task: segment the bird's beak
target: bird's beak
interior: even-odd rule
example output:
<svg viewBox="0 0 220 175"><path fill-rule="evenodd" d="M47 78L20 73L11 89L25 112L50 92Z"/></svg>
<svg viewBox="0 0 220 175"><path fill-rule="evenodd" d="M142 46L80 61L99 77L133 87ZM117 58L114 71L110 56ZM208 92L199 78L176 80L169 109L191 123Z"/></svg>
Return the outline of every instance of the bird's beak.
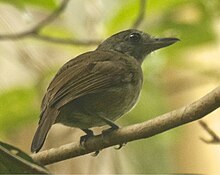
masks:
<svg viewBox="0 0 220 175"><path fill-rule="evenodd" d="M181 41L177 38L152 38L150 43L146 43L147 46L151 48L149 49L152 51L165 47L166 47L175 43L178 41Z"/></svg>

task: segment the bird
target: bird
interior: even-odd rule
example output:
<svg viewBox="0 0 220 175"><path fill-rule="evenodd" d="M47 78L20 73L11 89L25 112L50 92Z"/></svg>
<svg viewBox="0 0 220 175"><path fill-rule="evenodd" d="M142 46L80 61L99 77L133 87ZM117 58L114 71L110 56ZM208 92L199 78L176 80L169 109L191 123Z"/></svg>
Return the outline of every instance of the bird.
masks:
<svg viewBox="0 0 220 175"><path fill-rule="evenodd" d="M143 80L143 75L141 66L146 56L156 50L176 43L179 39L174 37L162 38L153 37L147 33L134 29L126 29L128 30L121 31L111 36L105 40L93 51L89 51L78 56L72 59L63 65L56 74L50 83L42 100L40 118L31 146L31 151L37 153L42 147L49 131L52 126L57 123L60 123L67 126L78 128L85 132L87 134L82 138L94 136L93 135L92 127L98 127L106 125L110 126L111 131L120 128L115 122L116 120L131 110L138 100L142 88Z"/></svg>

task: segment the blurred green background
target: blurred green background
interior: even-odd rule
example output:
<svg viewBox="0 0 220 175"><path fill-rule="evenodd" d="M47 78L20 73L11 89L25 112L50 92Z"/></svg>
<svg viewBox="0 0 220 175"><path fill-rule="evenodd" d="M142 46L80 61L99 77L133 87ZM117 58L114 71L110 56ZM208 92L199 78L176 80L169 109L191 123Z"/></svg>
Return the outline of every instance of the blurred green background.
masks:
<svg viewBox="0 0 220 175"><path fill-rule="evenodd" d="M178 37L182 41L172 46L153 53L147 57L143 65L144 77L144 84L140 99L137 105L129 114L118 120L118 124L124 126L144 121L192 102L218 86L220 81L220 0L206 0L162 0L148 0L145 7L146 15L138 29L149 33L154 36L164 36ZM68 45L51 43L28 37L21 40L0 40L0 139L30 153L30 144L37 125L41 100L49 82L61 65L81 53L95 49L97 45ZM196 122L180 127L148 139L133 142L128 144L119 151L110 148L102 151L99 156L93 158L89 155L65 161L48 166L49 170L54 173L205 173L220 173L220 169L218 165L220 154L220 145L208 145L199 140L199 137L208 137L206 133ZM93 40L102 40L116 32L130 28L138 14L140 1L136 0L71 0L62 14L52 23L43 29L43 34L59 38L70 38L84 41ZM60 5L61 1L51 0L0 0L0 34L15 34L29 29L47 16ZM82 132L78 130L59 125L55 125L51 130L43 150L74 141L78 141ZM204 118L216 132L220 134L220 127L219 110ZM103 129L97 128L98 133Z"/></svg>

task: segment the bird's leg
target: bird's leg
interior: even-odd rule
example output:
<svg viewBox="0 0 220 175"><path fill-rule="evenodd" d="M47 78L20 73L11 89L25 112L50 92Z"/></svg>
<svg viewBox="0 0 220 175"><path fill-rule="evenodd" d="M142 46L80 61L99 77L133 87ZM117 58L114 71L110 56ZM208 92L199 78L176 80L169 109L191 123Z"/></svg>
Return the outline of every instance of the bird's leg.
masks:
<svg viewBox="0 0 220 175"><path fill-rule="evenodd" d="M95 135L94 134L92 130L88 129L80 129L86 133L86 135L82 136L81 135L80 141L80 145L84 147L85 142L91 137ZM95 151L93 154L92 152L92 156L97 156L99 154L100 150Z"/></svg>
<svg viewBox="0 0 220 175"><path fill-rule="evenodd" d="M108 129L103 131L103 132L107 132L108 133L113 131L119 129L119 126L114 123L114 122L107 118L99 116L100 119L104 121L104 122L110 126L112 127Z"/></svg>
<svg viewBox="0 0 220 175"><path fill-rule="evenodd" d="M104 136L113 131L119 129L119 126L114 123L114 122L107 118L99 116L99 118L103 120L104 122L110 126L112 127L108 129L102 131L103 139L104 137ZM119 144L118 147L114 148L116 149L120 149L127 143L121 143L123 144Z"/></svg>
<svg viewBox="0 0 220 175"><path fill-rule="evenodd" d="M94 134L92 130L88 129L80 129L86 133L86 135L80 137L80 145L83 146L84 146L84 144L90 137L94 136Z"/></svg>

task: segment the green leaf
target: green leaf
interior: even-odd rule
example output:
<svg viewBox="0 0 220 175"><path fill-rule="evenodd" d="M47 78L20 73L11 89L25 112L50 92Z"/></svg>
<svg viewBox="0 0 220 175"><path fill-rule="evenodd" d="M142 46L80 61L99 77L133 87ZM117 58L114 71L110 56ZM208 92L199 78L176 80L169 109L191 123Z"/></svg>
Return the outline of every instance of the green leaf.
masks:
<svg viewBox="0 0 220 175"><path fill-rule="evenodd" d="M31 157L19 149L11 145L1 142L0 143L0 174L7 173L19 174L28 173L46 174L50 173L42 166L41 166L33 161Z"/></svg>

